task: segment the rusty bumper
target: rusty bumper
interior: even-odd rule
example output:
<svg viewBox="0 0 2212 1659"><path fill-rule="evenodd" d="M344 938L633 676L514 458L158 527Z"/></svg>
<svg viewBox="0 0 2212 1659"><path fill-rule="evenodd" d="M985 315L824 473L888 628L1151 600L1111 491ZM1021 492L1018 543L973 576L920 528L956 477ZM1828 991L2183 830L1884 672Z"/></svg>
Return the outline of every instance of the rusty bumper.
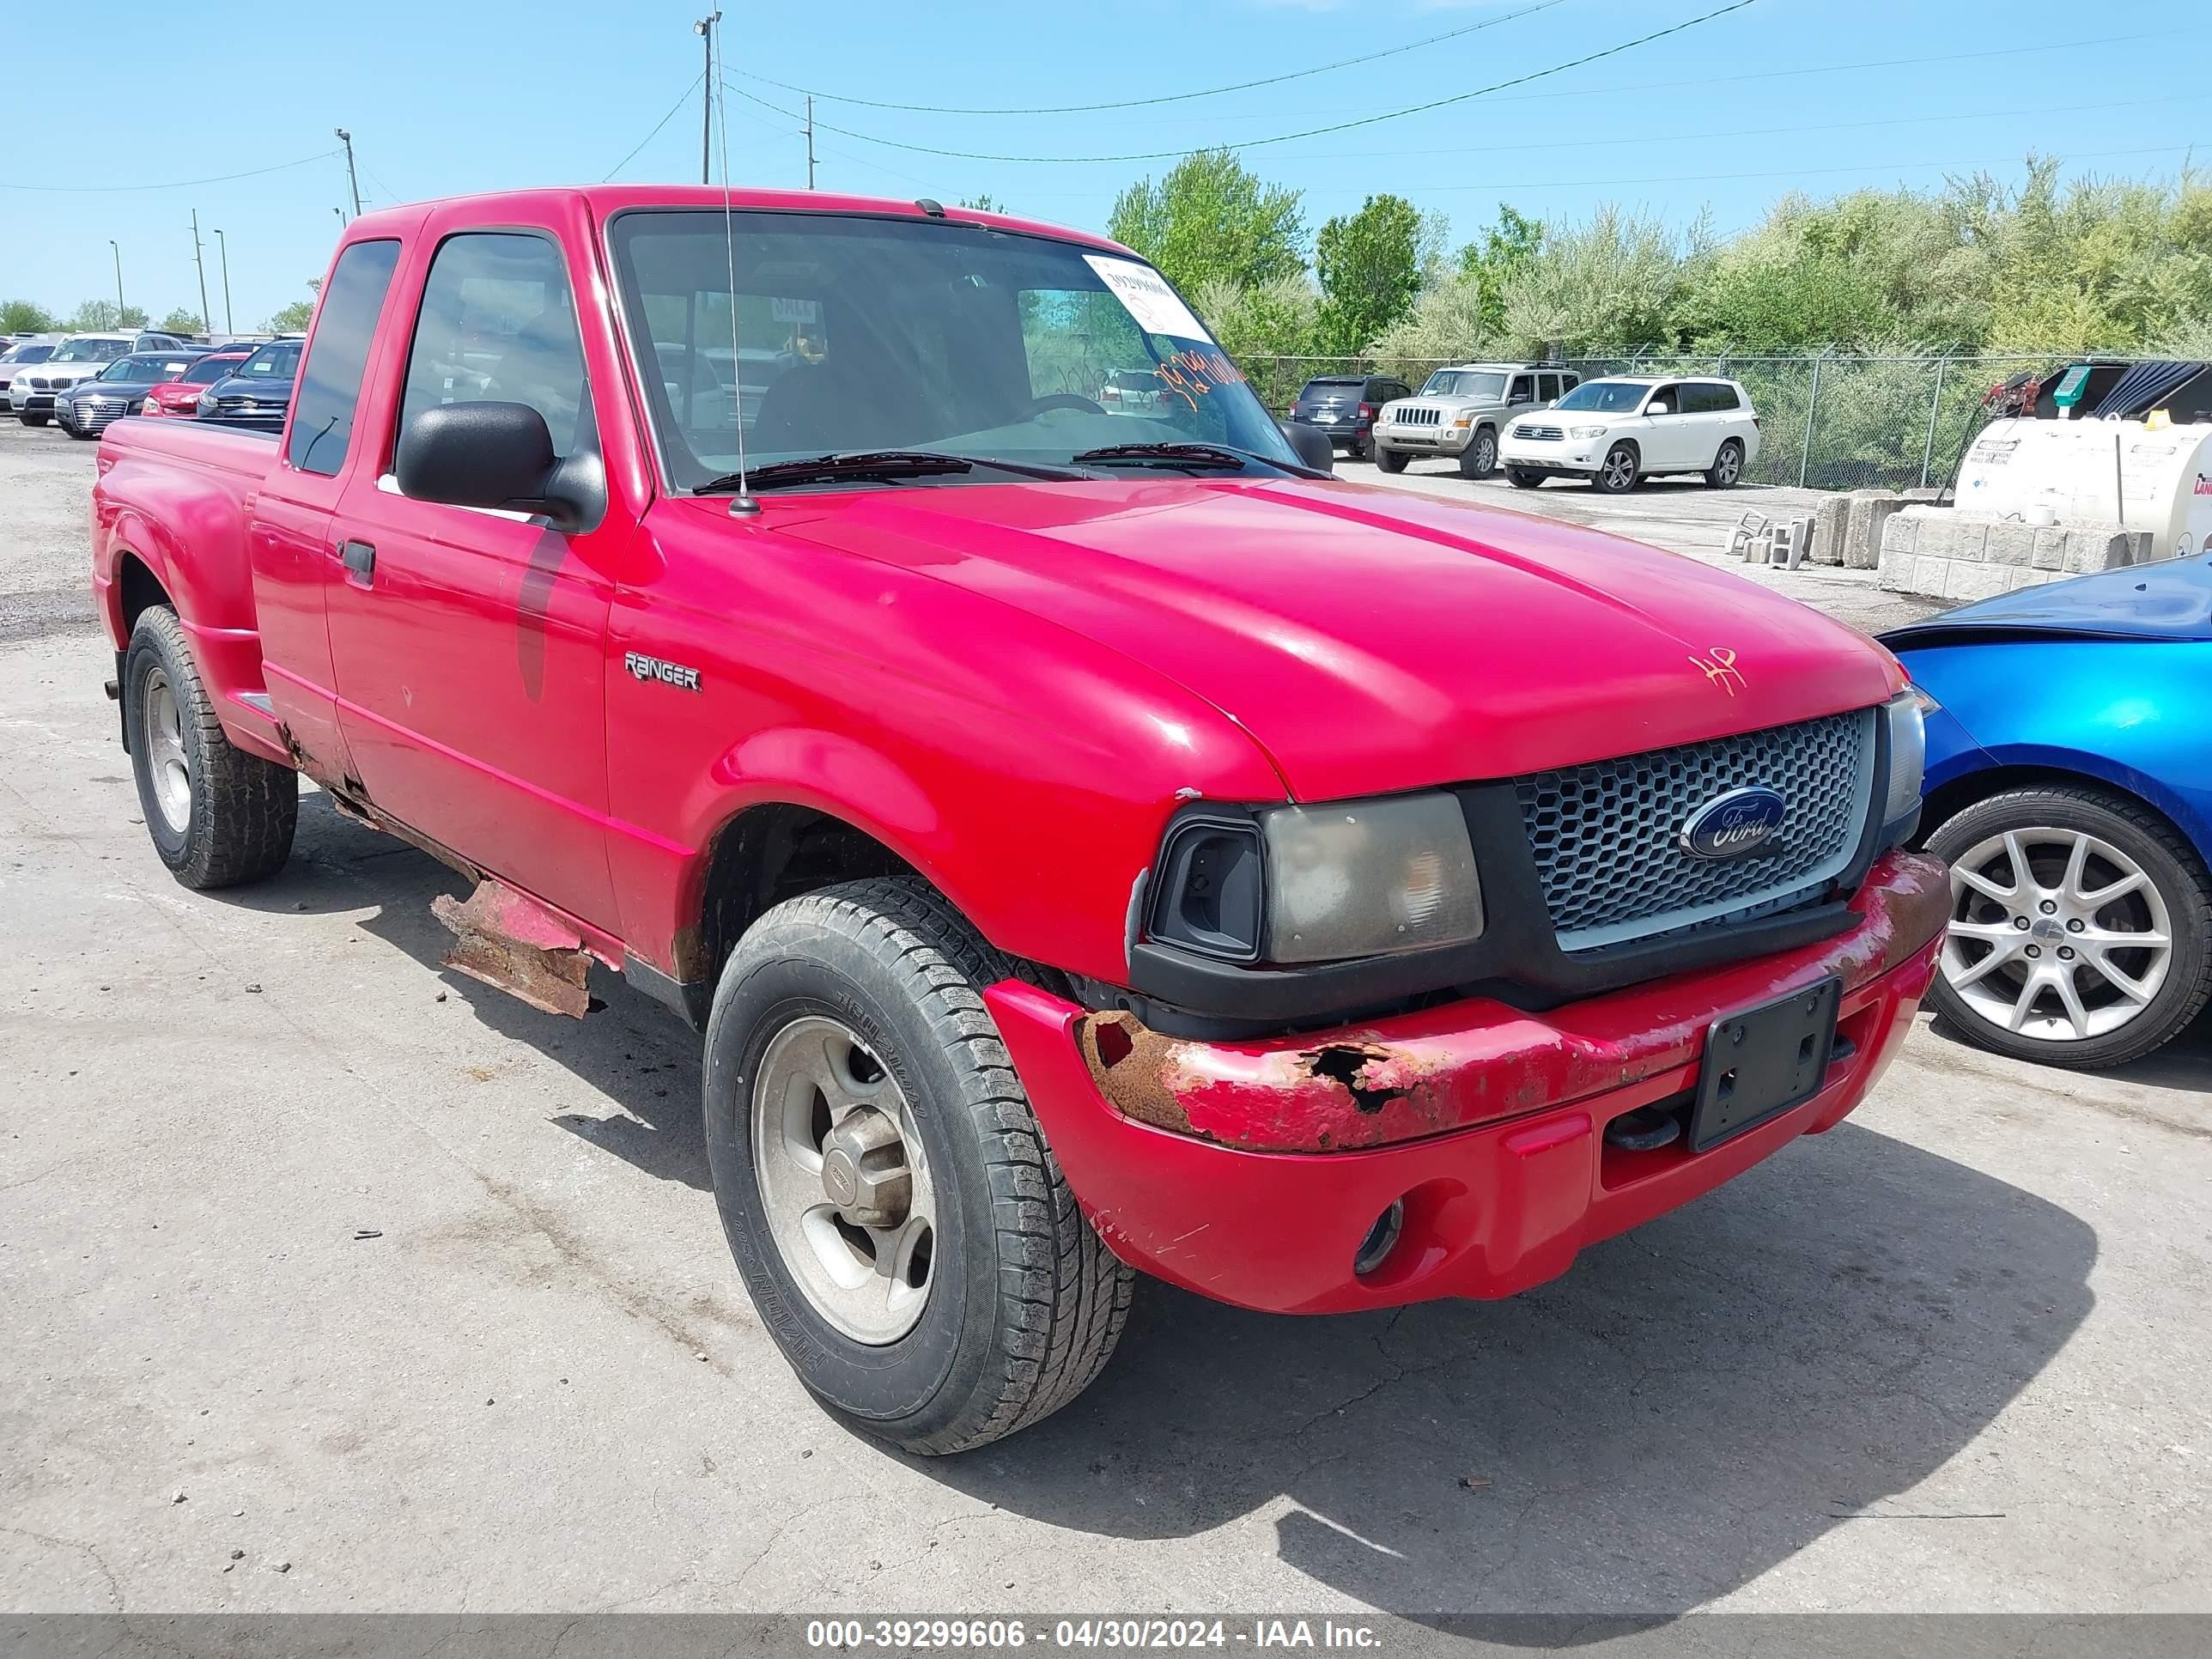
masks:
<svg viewBox="0 0 2212 1659"><path fill-rule="evenodd" d="M1744 964L1659 981L1537 1015L1481 999L1316 1036L1213 1044L1163 1037L1122 1015L1093 1015L1031 987L1006 981L986 994L1044 1128L1086 1211L1125 1260L1194 1290L1256 1309L1319 1311L1449 1296L1507 1295L1562 1272L1578 1249L1706 1192L1799 1134L1828 1128L1855 1107L1890 1060L1931 976L1949 899L1946 872L1934 860L1895 852L1879 860L1854 902L1858 924L1835 939ZM1705 1033L1716 1018L1831 975L1843 977L1839 1055L1814 1099L1708 1152L1622 1150L1604 1142L1610 1120L1694 1087ZM1395 1200L1405 1203L1405 1240L1376 1273L1354 1276L1352 1254L1378 1214Z"/></svg>

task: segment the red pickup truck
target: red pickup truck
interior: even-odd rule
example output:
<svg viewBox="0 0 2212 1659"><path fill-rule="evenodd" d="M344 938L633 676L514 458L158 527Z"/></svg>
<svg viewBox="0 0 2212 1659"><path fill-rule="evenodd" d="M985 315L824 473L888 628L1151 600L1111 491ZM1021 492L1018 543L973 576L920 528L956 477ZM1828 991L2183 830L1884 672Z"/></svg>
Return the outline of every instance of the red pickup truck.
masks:
<svg viewBox="0 0 2212 1659"><path fill-rule="evenodd" d="M155 850L188 887L254 880L286 862L304 773L345 813L432 850L476 884L440 902L455 966L556 1012L584 1013L591 963L617 971L703 1031L707 1146L727 1242L767 1326L809 1387L849 1422L920 1452L957 1451L1030 1425L1082 1390L1115 1344L1138 1269L1252 1309L1315 1313L1518 1291L1565 1271L1580 1248L1685 1203L1853 1109L1895 1052L1930 975L1948 896L1942 868L1903 849L1919 809L1920 714L1893 659L1858 633L1697 562L1534 517L1339 482L1302 457L1171 286L1114 243L992 214L821 194L610 187L504 194L372 212L349 225L329 271L283 434L124 420L105 434L94 496L94 581L116 653L122 724Z"/></svg>

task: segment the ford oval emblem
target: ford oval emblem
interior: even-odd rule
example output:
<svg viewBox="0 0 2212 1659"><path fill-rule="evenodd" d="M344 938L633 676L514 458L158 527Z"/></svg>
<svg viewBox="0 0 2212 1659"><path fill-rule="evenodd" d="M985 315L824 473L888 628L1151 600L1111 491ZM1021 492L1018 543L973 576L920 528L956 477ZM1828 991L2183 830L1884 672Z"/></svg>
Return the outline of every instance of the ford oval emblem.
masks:
<svg viewBox="0 0 2212 1659"><path fill-rule="evenodd" d="M1776 791L1760 785L1736 789L1713 799L1695 811L1681 827L1680 845L1688 854L1704 860L1727 860L1747 855L1769 845L1780 832L1787 809L1784 798Z"/></svg>

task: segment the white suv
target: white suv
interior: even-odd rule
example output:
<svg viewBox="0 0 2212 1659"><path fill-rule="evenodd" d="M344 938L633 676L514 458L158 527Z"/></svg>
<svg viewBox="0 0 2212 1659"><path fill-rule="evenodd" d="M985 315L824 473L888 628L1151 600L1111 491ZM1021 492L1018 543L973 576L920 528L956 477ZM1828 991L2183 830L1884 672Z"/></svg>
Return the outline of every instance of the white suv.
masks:
<svg viewBox="0 0 2212 1659"><path fill-rule="evenodd" d="M1711 487L1727 488L1736 483L1758 454L1760 425L1741 384L1720 378L1618 377L1587 381L1539 416L1522 416L1509 425L1499 444L1499 459L1514 486L1535 489L1549 476L1579 476L1607 494L1626 492L1644 477L1700 472Z"/></svg>

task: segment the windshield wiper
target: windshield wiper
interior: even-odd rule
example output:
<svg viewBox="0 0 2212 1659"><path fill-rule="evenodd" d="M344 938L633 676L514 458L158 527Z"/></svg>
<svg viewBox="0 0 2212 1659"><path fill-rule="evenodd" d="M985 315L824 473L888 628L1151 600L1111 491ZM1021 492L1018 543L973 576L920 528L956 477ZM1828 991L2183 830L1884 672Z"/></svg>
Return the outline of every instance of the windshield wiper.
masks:
<svg viewBox="0 0 2212 1659"><path fill-rule="evenodd" d="M1242 471L1255 463L1286 471L1291 469L1255 453L1210 442L1134 442L1109 446L1078 453L1071 458L1073 463L1109 465L1163 465L1195 471Z"/></svg>
<svg viewBox="0 0 2212 1659"><path fill-rule="evenodd" d="M902 479L966 473L979 467L1045 481L1078 480L1086 475L1067 468L1022 464L921 449L833 453L813 458L771 463L745 471L726 473L694 487L693 494L708 494L744 488L771 489L815 483Z"/></svg>

